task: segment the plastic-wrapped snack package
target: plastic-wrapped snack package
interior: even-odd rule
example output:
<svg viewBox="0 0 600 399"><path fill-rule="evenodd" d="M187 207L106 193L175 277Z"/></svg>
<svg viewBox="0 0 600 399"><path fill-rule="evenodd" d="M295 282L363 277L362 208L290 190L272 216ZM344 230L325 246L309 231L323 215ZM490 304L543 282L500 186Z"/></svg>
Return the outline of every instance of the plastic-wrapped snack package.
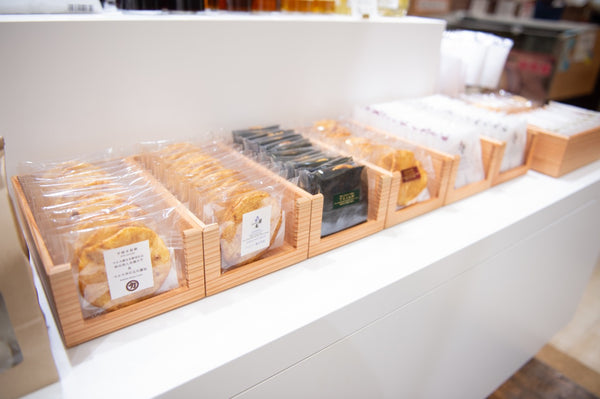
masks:
<svg viewBox="0 0 600 399"><path fill-rule="evenodd" d="M180 222L177 212L155 191L142 170L127 161L119 159L90 159L44 164L29 164L23 167L24 173L19 179L55 264L71 263L79 289L82 314L86 318L117 309L169 290L177 288L183 283L183 243L179 227Z"/></svg>
<svg viewBox="0 0 600 399"><path fill-rule="evenodd" d="M529 112L525 114L528 124L552 132L566 136L571 136L575 134L583 132L600 127L600 112L590 110L562 103L551 101L545 106Z"/></svg>
<svg viewBox="0 0 600 399"><path fill-rule="evenodd" d="M447 115L434 113L424 108L406 101L396 101L392 102L356 107L354 113L354 119L365 124L394 134L410 142L453 155L459 155L460 159L455 182L455 188L459 188L468 184L484 180L485 176L483 165L480 139L481 129L475 125Z"/></svg>
<svg viewBox="0 0 600 399"><path fill-rule="evenodd" d="M429 192L427 188L428 176L433 178L434 174L432 163L430 158L425 151L410 143L390 139L378 134L367 128L348 121L325 120L316 122L307 134L317 139L338 147L349 153L383 168L391 172L399 172L401 176L401 182L397 199L397 207L400 208L416 202L424 201L430 198Z"/></svg>
<svg viewBox="0 0 600 399"><path fill-rule="evenodd" d="M535 102L522 96L509 93L503 90L498 91L467 93L463 93L457 97L471 105L498 112L502 112L507 114L531 111L540 105Z"/></svg>
<svg viewBox="0 0 600 399"><path fill-rule="evenodd" d="M475 126L480 129L480 134L489 137L502 141L506 143L504 155L500 168L502 172L515 168L524 164L527 138L527 122L524 116L519 114L509 114L502 112L497 112L470 105L464 101L441 95L434 95L412 100L407 100L408 103L437 115L443 114L451 118L455 118Z"/></svg>
<svg viewBox="0 0 600 399"><path fill-rule="evenodd" d="M363 176L364 166L355 164L350 158L337 158L321 164L314 168L303 168L298 171L298 186L313 194L322 193L324 198L321 231L321 236L325 236L366 221L365 216L368 210L367 193L367 183Z"/></svg>
<svg viewBox="0 0 600 399"><path fill-rule="evenodd" d="M205 223L217 223L220 230L221 269L225 271L260 259L270 251L284 245L285 215L283 208L284 189L267 177L248 167L248 159L218 143L163 143L152 149L146 148L145 160L151 159L150 163L160 165L156 169L162 171L157 175L166 185L173 188L176 196L185 201L191 210Z"/></svg>
<svg viewBox="0 0 600 399"><path fill-rule="evenodd" d="M290 181L312 194L322 193L324 202L321 229L321 237L332 234L367 221L368 207L368 188L366 170L351 159L337 156L321 149L298 131L272 126L268 128L251 128L232 131L233 140L244 152Z"/></svg>

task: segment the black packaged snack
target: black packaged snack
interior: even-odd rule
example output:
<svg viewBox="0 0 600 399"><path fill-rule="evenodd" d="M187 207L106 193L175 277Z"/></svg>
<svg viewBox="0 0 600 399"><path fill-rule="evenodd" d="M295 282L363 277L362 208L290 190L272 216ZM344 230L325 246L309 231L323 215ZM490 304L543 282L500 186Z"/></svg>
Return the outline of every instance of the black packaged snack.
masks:
<svg viewBox="0 0 600 399"><path fill-rule="evenodd" d="M279 142L291 138L296 134L289 130L280 130L272 132L262 133L258 135L251 135L243 138L243 148L248 151L255 153L260 152L263 147L278 143Z"/></svg>
<svg viewBox="0 0 600 399"><path fill-rule="evenodd" d="M242 145L245 151L253 154L258 161L266 164L283 176L311 194L322 194L324 198L321 233L322 237L338 232L366 221L368 213L368 189L366 169L362 165L358 165L349 157L342 157L331 154L317 147L307 138L291 130L281 129L279 125L264 128L236 130L233 134L234 143Z"/></svg>
<svg viewBox="0 0 600 399"><path fill-rule="evenodd" d="M321 236L323 237L356 225L366 221L368 210L368 194L366 172L363 165L357 165L348 158L339 158L313 169L306 169L299 172L298 186L313 194L321 193L324 197Z"/></svg>
<svg viewBox="0 0 600 399"><path fill-rule="evenodd" d="M280 130L279 125L272 125L272 126L252 128L246 129L236 130L232 131L232 135L234 143L239 144L243 144L243 139L247 137L253 136L257 136L262 134L265 135L271 132L275 132Z"/></svg>
<svg viewBox="0 0 600 399"><path fill-rule="evenodd" d="M307 139L300 135L301 139L295 140L286 140L282 142L274 144L266 148L265 150L270 153L279 153L285 151L312 147L312 143Z"/></svg>

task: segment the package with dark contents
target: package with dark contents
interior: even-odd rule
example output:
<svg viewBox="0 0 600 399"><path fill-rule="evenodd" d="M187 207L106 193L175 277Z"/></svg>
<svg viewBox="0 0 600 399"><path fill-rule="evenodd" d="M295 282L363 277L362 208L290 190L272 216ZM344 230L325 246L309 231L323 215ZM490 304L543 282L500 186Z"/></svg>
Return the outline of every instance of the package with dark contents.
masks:
<svg viewBox="0 0 600 399"><path fill-rule="evenodd" d="M248 155L254 156L256 160L262 163L311 194L322 194L324 198L321 233L322 237L341 231L366 221L368 212L368 189L367 174L363 165L359 165L350 157L342 157L321 148L297 132L276 125L272 126L232 131L234 143Z"/></svg>

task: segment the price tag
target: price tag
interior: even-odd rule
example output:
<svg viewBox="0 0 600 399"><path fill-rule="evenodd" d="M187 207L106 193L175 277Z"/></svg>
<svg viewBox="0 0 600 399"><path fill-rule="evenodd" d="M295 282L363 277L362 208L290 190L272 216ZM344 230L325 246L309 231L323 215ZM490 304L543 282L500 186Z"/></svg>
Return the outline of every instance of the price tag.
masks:
<svg viewBox="0 0 600 399"><path fill-rule="evenodd" d="M270 234L271 206L267 206L247 213L243 215L242 226L241 256L243 256L267 248L270 243Z"/></svg>
<svg viewBox="0 0 600 399"><path fill-rule="evenodd" d="M111 298L116 299L154 286L154 282L150 252L149 241L144 241L104 251L103 254Z"/></svg>

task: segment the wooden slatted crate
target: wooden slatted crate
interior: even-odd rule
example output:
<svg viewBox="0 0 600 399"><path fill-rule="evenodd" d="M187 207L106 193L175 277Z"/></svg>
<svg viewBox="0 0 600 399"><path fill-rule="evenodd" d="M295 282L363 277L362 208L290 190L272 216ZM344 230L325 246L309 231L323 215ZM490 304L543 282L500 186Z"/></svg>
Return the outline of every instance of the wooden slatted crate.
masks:
<svg viewBox="0 0 600 399"><path fill-rule="evenodd" d="M504 172L500 171L500 165L499 163L497 169L495 163L491 169L488 165L483 168L490 171L492 181L491 185L495 186L502 183L523 175L531 168L532 163L538 135L533 132L527 131L527 140L525 150L525 159L523 164ZM506 146L505 143L492 140L486 141L483 144L482 151L486 151L483 156L484 162L490 163L494 155L491 153L498 151L497 157L502 160Z"/></svg>
<svg viewBox="0 0 600 399"><path fill-rule="evenodd" d="M184 281L181 286L121 308L90 318L85 318L81 309L78 285L74 277L71 263L55 264L51 256L44 236L37 223L30 205L23 189L22 182L29 176L13 176L12 182L17 210L31 255L50 304L54 316L65 346L71 347L181 306L205 297L203 243L203 231L200 221L194 216L150 175L144 175L167 204L171 206L180 217L180 229L183 240L183 267Z"/></svg>
<svg viewBox="0 0 600 399"><path fill-rule="evenodd" d="M504 142L486 137L481 137L482 155L482 159L484 170L485 178L480 181L471 183L458 188L454 187L460 161L460 156L454 154L454 163L448 181L448 185L446 197L444 204L450 204L481 192L491 187L494 177L498 175L504 152L505 144Z"/></svg>
<svg viewBox="0 0 600 399"><path fill-rule="evenodd" d="M536 139L535 147L532 152L531 169L555 177L560 177L583 166L600 159L600 127L593 128L571 136L562 135L533 126L529 125L527 130L531 133L536 135Z"/></svg>
<svg viewBox="0 0 600 399"><path fill-rule="evenodd" d="M309 253L309 258L368 236L382 230L385 226L387 206L389 199L391 184L391 175L386 171L382 169L361 161L356 162L365 166L367 172L368 184L368 206L367 221L357 225L321 238L321 230L323 206L324 197L320 194L312 195L310 234Z"/></svg>
<svg viewBox="0 0 600 399"><path fill-rule="evenodd" d="M298 195L310 200L310 213L308 251L308 257L312 257L381 231L384 227L391 180L391 176L380 168L374 167L363 162L356 162L365 166L368 180L368 208L367 221L357 225L321 238L321 233L324 198L322 194L311 194L272 172L260 164L248 159L253 165L252 167L261 169L270 174L272 178L279 179ZM337 149L328 148L334 153L341 154Z"/></svg>
<svg viewBox="0 0 600 399"><path fill-rule="evenodd" d="M421 151L430 158L433 171L433 176L428 176L427 187L429 191L429 199L411 204L400 208L397 205L397 199L402 179L400 171L392 172L373 164L367 160L358 158L363 163L369 168L381 175L386 176L386 180L389 180L389 194L386 201L385 210L385 219L384 228L388 228L400 223L431 211L440 207L444 204L445 197L451 170L455 159L447 154L420 146L416 146ZM397 144L397 148L416 147L398 137L381 130L363 124L352 120L350 123L361 129L368 130L373 141L377 143L379 137L382 142L390 143L390 145ZM331 144L325 143L320 144L332 148ZM345 155L356 157L356 154L348 154Z"/></svg>
<svg viewBox="0 0 600 399"><path fill-rule="evenodd" d="M203 234L204 264L206 295L213 295L297 263L307 258L308 252L311 207L313 199L309 194L269 170L225 146L221 147L242 162L248 170L252 170L259 176L263 176L284 188L284 196L282 200L282 204L286 217L283 245L270 250L258 260L226 270L222 269L220 238L220 228L218 223L209 223L201 222ZM141 156L135 160L164 178L162 182L178 197L185 198L188 190L185 182L172 175L164 174L160 160Z"/></svg>

